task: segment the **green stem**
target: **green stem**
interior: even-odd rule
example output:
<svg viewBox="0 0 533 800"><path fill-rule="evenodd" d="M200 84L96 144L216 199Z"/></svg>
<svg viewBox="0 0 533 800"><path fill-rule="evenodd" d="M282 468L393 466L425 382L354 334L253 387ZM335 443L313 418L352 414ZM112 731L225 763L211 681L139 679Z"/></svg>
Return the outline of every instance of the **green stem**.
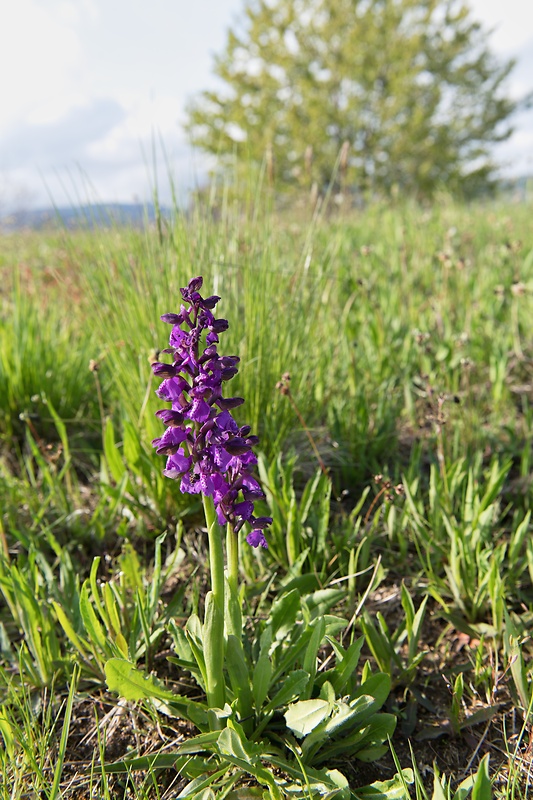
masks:
<svg viewBox="0 0 533 800"><path fill-rule="evenodd" d="M228 522L226 534L226 543L228 566L228 583L231 591L238 595L239 554L239 539L238 534L234 533L230 524Z"/></svg>
<svg viewBox="0 0 533 800"><path fill-rule="evenodd" d="M217 519L212 498L203 496L203 502L208 534L210 571L211 575L211 591L206 599L206 611L204 629L204 655L206 664L207 690L208 704L210 708L223 708L225 703L224 678L223 672L225 643L224 638L224 607L225 603L224 590L224 556L221 532Z"/></svg>
<svg viewBox="0 0 533 800"><path fill-rule="evenodd" d="M227 577L230 594L228 600L228 617L226 621L228 633L235 635L240 643L242 643L242 611L239 596L239 535L233 531L232 527L228 522L226 536L226 547L228 567L227 572Z"/></svg>
<svg viewBox="0 0 533 800"><path fill-rule="evenodd" d="M211 579L211 589L218 604L223 612L224 606L224 556L221 531L218 522L212 498L203 495L203 503L208 533L209 555L209 559Z"/></svg>

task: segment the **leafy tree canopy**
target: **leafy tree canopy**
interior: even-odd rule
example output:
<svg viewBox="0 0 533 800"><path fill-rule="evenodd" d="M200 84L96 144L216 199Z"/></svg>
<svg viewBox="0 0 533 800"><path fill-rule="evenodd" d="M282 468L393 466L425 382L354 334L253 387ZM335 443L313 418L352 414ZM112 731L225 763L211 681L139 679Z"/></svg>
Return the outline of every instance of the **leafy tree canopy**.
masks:
<svg viewBox="0 0 533 800"><path fill-rule="evenodd" d="M503 84L514 62L499 63L488 48L487 32L473 19L467 4L450 0L250 0L239 30L230 30L225 50L215 61L215 73L222 82L220 91L206 91L189 106L186 127L194 144L224 159L241 147L247 158L266 164L282 183L322 188L329 183L336 164L337 181L354 191L388 192L394 187L407 193L428 197L437 187L471 194L489 185L495 169L490 146L510 136L509 118L516 104L506 96Z"/></svg>

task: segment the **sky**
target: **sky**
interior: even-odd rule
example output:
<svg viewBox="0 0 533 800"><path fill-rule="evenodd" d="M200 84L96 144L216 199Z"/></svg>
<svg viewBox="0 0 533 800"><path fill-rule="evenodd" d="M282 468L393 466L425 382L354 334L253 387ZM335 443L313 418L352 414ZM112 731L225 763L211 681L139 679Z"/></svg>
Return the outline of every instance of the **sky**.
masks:
<svg viewBox="0 0 533 800"><path fill-rule="evenodd" d="M163 203L169 200L168 173L172 175L181 195L204 178L207 162L205 156L191 151L182 128L186 103L203 90L218 86L212 72L215 55L223 50L229 28L237 24L246 0L11 0L0 0L0 149L0 215L15 209L90 202L132 202L149 200L155 180ZM469 0L476 19L494 30L489 40L494 52L503 59L514 57L518 64L508 83L512 96L519 97L533 89L533 1L523 0ZM500 146L496 154L506 175L533 174L533 109L516 116L514 137Z"/></svg>

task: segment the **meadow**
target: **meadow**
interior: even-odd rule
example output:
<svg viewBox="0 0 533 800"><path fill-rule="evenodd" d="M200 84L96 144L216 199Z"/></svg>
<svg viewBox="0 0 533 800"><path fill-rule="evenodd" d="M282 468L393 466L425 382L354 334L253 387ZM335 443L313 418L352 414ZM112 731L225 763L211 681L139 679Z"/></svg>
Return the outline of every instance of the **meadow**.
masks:
<svg viewBox="0 0 533 800"><path fill-rule="evenodd" d="M278 214L258 200L242 207L226 197L143 230L123 228L15 233L0 237L0 743L0 800L23 798L278 798L517 800L531 796L533 549L532 527L533 345L533 236L530 204L491 203L464 206L442 196L431 208L399 203L360 210ZM230 321L218 351L241 358L230 392L246 399L232 414L260 437L258 472L266 496L260 510L273 518L266 549L248 547L241 532L238 575L242 619L225 642L226 717L206 705L205 644L209 563L203 503L163 475L164 459L150 444L163 433L151 364L167 346L169 330L159 316L180 310L180 287L202 274L206 295L220 295L217 313Z"/></svg>

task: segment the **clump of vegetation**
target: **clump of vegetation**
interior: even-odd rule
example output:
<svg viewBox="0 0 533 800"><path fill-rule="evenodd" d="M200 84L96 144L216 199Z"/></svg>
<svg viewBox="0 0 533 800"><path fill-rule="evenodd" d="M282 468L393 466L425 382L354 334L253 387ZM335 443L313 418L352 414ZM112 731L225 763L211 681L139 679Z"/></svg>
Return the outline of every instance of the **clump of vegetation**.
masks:
<svg viewBox="0 0 533 800"><path fill-rule="evenodd" d="M378 798L524 798L529 791L532 691L530 629L533 604L533 550L531 546L531 416L533 251L528 207L493 205L466 207L445 201L431 208L380 206L341 217L314 216L310 223L265 212L259 203L250 217L222 204L220 220L201 212L144 234L126 229L28 235L21 241L2 239L0 490L0 798L40 792L48 798L222 796ZM162 434L154 372L177 371L174 357L162 356L162 314L180 306L180 291L200 267L208 293L219 296L230 321L221 354L241 356L230 396L247 400L231 408L233 458L258 449L257 479L266 496L243 497L211 496L233 529L226 548L226 579L212 510L205 518L201 497L165 476L153 439L181 474L194 467L182 444L211 446L205 419L189 418L184 435ZM193 414L208 415L204 391Z"/></svg>

